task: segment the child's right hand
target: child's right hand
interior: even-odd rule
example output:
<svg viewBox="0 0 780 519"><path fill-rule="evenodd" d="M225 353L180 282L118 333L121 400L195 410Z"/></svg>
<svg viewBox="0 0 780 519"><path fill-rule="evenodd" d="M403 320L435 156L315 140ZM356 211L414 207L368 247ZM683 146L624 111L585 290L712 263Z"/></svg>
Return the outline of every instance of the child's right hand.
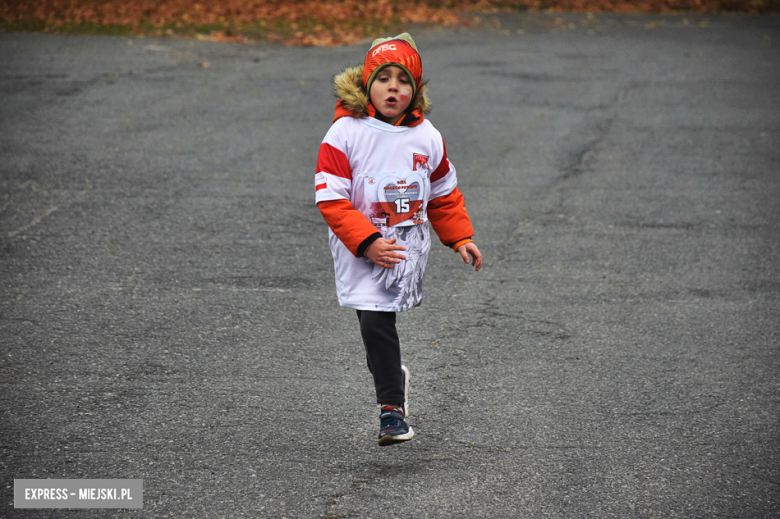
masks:
<svg viewBox="0 0 780 519"><path fill-rule="evenodd" d="M394 245L397 239L388 240L384 238L378 238L366 249L364 256L368 258L377 265L385 268L392 269L394 265L407 257L394 251L404 251L405 247L398 245Z"/></svg>

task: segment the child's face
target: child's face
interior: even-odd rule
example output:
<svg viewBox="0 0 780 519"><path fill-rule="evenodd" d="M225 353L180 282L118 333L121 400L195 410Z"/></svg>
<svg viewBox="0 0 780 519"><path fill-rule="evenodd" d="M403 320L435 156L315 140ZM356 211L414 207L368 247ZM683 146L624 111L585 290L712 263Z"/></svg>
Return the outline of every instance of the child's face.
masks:
<svg viewBox="0 0 780 519"><path fill-rule="evenodd" d="M370 96L371 102L377 111L377 118L394 126L402 116L412 100L412 85L410 79L401 67L391 66L386 67L379 72L372 83L370 90Z"/></svg>

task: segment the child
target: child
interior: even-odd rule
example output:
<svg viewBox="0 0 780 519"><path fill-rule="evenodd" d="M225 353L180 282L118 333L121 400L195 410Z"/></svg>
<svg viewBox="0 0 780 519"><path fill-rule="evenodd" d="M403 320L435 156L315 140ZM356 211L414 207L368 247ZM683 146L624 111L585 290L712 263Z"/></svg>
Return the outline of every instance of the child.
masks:
<svg viewBox="0 0 780 519"><path fill-rule="evenodd" d="M424 116L430 108L422 75L422 61L411 35L404 33L395 37L374 40L362 66L348 68L333 79L338 99L333 123L320 148L315 179L316 203L329 227L329 242L334 260L339 305L356 309L369 369L374 379L378 403L381 407L379 445L383 446L410 440L415 434L407 422L409 371L401 363L401 352L396 326L396 312L406 311L421 304L423 275L430 247L429 219L441 241L457 253L479 271L483 259L472 239L474 232L457 184L455 167L449 162L441 135Z"/></svg>

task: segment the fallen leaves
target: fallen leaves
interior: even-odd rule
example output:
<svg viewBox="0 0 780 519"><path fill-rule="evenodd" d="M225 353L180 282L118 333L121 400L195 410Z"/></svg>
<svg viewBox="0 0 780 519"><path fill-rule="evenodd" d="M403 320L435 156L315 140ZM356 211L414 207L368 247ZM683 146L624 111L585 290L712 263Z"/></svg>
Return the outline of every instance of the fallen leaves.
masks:
<svg viewBox="0 0 780 519"><path fill-rule="evenodd" d="M85 24L126 28L130 33L158 35L187 35L221 42L239 42L262 38L298 45L334 45L351 43L367 37L376 30L409 23L457 24L461 17L450 8L434 6L409 0L378 0L370 2L355 0L302 0L298 1L266 0L201 0L194 4L186 0L0 0L0 20L8 27L20 26L26 22L50 32L62 32L72 25Z"/></svg>
<svg viewBox="0 0 780 519"><path fill-rule="evenodd" d="M591 12L657 13L672 12L710 13L728 11L759 13L766 12L780 12L780 0L368 0L199 0L193 4L190 0L0 0L0 28L44 30L50 32L67 32L86 27L96 32L101 28L124 34L191 37L220 42L246 42L258 39L265 39L291 45L329 46L349 44L413 24L451 26L465 22L468 11L540 10Z"/></svg>

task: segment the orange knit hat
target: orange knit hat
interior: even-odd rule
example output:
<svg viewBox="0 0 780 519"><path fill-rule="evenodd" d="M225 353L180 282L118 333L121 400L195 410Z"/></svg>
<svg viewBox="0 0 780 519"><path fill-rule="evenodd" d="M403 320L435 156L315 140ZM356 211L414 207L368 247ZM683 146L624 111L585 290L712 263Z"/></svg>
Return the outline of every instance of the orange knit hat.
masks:
<svg viewBox="0 0 780 519"><path fill-rule="evenodd" d="M374 40L366 56L363 68L362 77L363 86L366 92L370 92L371 85L378 72L388 66L393 65L401 67L412 80L413 90L412 96L415 95L422 82L422 60L418 52L414 41L408 33L403 33L391 38L381 38Z"/></svg>

